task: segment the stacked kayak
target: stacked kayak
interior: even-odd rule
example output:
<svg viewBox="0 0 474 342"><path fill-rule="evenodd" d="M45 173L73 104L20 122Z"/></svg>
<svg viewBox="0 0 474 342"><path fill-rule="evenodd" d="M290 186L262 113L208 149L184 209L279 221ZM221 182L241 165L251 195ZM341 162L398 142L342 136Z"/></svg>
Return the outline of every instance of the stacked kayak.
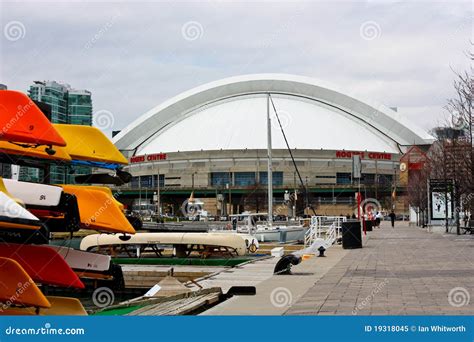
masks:
<svg viewBox="0 0 474 342"><path fill-rule="evenodd" d="M48 245L51 232L73 232L83 228L101 232L134 234L135 230L125 215L123 205L115 199L110 189L106 187L74 185L47 185L0 178L0 256L0 315L86 315L84 308L77 298L43 295L42 287L46 286L77 291L86 288L80 275L109 271L112 266L110 257L62 247ZM0 134L0 162L47 169L51 165L65 165L72 169L77 165L87 165L115 170L118 175L120 167L128 162L104 134L94 127L52 124L34 102L21 92L6 90L0 92L0 123L3 128Z"/></svg>
<svg viewBox="0 0 474 342"><path fill-rule="evenodd" d="M40 228L41 224L40 220L22 206L22 202L17 199L10 194L6 188L2 178L0 178L0 229L10 228L11 229L31 229L35 230Z"/></svg>
<svg viewBox="0 0 474 342"><path fill-rule="evenodd" d="M66 146L66 142L63 138L32 100L22 93L16 91L6 90L0 92L0 124L2 128L0 132L0 140L14 142L19 145L23 145L38 146L45 145L51 148L53 146Z"/></svg>

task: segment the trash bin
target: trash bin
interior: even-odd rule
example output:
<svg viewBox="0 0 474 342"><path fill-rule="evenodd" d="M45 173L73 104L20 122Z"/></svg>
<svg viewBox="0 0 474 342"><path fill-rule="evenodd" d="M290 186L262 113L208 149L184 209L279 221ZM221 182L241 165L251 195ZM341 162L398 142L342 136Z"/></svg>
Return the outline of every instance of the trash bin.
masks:
<svg viewBox="0 0 474 342"><path fill-rule="evenodd" d="M279 239L279 243L286 243L287 241L287 231L281 230L280 233Z"/></svg>
<svg viewBox="0 0 474 342"><path fill-rule="evenodd" d="M374 221L368 220L369 221L365 221L365 230L368 231L373 231Z"/></svg>
<svg viewBox="0 0 474 342"><path fill-rule="evenodd" d="M349 249L362 248L362 242L361 225L360 221L354 220L349 220L342 223L342 245L344 249Z"/></svg>

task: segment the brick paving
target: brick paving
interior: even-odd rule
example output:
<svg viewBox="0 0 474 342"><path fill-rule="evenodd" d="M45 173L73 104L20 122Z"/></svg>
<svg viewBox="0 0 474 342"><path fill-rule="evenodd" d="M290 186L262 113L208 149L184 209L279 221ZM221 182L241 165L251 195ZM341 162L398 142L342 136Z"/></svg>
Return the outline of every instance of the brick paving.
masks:
<svg viewBox="0 0 474 342"><path fill-rule="evenodd" d="M447 235L436 233L429 233L417 227L408 227L406 223L398 223L394 230L384 221L382 228L368 233L368 238L364 248L351 250L286 311L285 315L469 315L474 315L474 235Z"/></svg>

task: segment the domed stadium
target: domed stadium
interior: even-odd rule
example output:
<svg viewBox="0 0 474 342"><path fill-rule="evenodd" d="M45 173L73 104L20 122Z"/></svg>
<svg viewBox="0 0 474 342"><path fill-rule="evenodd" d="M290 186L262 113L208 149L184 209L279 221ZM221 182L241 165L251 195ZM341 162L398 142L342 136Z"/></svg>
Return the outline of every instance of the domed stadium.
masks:
<svg viewBox="0 0 474 342"><path fill-rule="evenodd" d="M267 111L271 119L273 166L274 209L281 215L301 215L308 205L321 214L350 214L355 206L355 193L360 189L364 196L378 198L385 207L384 201L394 201L393 192L399 193L395 203L403 211L403 190L398 183L400 158L410 146L430 144L431 136L402 117L393 109L348 95L308 77L274 74L258 74L227 78L200 86L173 97L140 116L114 137L114 143L131 162L127 169L133 176L132 182L119 188L121 200L130 205L137 202L160 206L162 212L178 216L180 206L191 193L202 200L205 210L213 216L219 216L246 211L261 212L266 211L267 165ZM288 193L307 192L305 205L298 204L302 197L288 204ZM354 155L361 160L359 169L354 171ZM360 177L356 178L354 172L360 173Z"/></svg>

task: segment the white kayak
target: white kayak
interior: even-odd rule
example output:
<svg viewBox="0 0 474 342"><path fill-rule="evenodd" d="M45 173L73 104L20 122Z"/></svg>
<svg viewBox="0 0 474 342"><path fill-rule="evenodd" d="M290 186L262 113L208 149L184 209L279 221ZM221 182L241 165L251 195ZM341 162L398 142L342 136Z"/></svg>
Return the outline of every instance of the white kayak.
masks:
<svg viewBox="0 0 474 342"><path fill-rule="evenodd" d="M247 248L245 238L237 234L217 233L169 233L137 233L133 235L127 236L127 239L123 239L124 235L98 234L89 235L83 238L80 245L80 249L86 251L103 247L153 245L159 245L164 246L171 245L178 248L184 248L189 251L193 246L216 247L221 247L233 251L240 256L247 254Z"/></svg>
<svg viewBox="0 0 474 342"><path fill-rule="evenodd" d="M56 186L25 182L8 179L3 179L5 187L12 196L19 199L25 203L25 205L38 206L51 207L59 205L63 188Z"/></svg>
<svg viewBox="0 0 474 342"><path fill-rule="evenodd" d="M71 268L75 270L92 271L101 271L101 272L109 270L111 261L111 256L101 254L86 252L63 246L47 245L47 246L56 250L65 260Z"/></svg>
<svg viewBox="0 0 474 342"><path fill-rule="evenodd" d="M24 208L20 205L13 199L3 192L0 191L0 228L15 228L38 229L41 223L40 223L39 219Z"/></svg>

